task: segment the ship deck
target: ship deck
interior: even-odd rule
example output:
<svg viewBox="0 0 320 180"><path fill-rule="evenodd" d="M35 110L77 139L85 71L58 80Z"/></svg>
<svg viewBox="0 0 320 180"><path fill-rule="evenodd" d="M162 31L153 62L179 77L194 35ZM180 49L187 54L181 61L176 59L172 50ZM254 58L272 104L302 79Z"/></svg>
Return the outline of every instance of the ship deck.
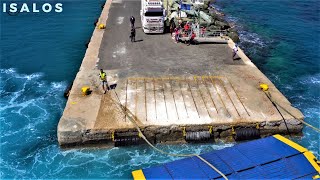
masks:
<svg viewBox="0 0 320 180"><path fill-rule="evenodd" d="M303 147L284 137L279 135L275 135L266 138L238 144L232 147L231 147L198 155L221 172L219 173L199 158L200 157L194 156L178 160L154 167L146 168L142 170L137 170L132 172L133 178L134 180L157 179L223 179L222 174L229 179L311 179L319 176L320 170L316 157L309 151Z"/></svg>

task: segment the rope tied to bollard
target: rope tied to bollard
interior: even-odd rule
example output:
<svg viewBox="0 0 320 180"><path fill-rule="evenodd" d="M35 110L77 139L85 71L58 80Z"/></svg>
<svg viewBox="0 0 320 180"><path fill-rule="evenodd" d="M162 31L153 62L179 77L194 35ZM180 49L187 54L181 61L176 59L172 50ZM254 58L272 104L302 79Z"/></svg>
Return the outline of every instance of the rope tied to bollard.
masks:
<svg viewBox="0 0 320 180"><path fill-rule="evenodd" d="M275 106L282 117L284 121L288 131L289 132L286 122L283 116L280 112L278 108L279 107L294 118L302 123L307 126L311 128L317 132L320 133L320 129L298 118L290 112L285 108L278 103L272 99L271 94L268 90L268 85L264 84L261 84L260 86L262 90L273 104L275 105L277 106Z"/></svg>

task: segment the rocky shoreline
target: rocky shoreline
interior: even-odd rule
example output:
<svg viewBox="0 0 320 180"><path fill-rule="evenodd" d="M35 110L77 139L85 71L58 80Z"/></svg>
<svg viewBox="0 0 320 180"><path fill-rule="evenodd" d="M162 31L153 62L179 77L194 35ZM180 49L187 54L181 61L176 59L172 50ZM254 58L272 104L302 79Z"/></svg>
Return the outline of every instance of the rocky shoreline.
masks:
<svg viewBox="0 0 320 180"><path fill-rule="evenodd" d="M167 9L168 13L169 27L174 23L178 27L179 22L186 23L186 22L193 23L198 23L200 27L205 27L209 37L211 32L212 33L216 31L227 31L227 36L231 38L234 42L238 43L240 41L239 36L237 31L230 23L226 21L224 13L217 10L214 6L215 0L205 0L203 5L198 5L193 3L189 0L181 0L181 4L183 4L184 8L182 8L179 0L169 0Z"/></svg>

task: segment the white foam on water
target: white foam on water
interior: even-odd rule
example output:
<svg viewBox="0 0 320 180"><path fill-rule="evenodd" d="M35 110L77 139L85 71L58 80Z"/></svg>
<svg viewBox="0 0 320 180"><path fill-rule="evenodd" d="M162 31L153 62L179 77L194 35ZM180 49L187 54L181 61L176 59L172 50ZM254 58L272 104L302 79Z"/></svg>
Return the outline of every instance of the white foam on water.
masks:
<svg viewBox="0 0 320 180"><path fill-rule="evenodd" d="M246 30L240 19L229 14L225 16L225 20L234 28L238 31L240 42L239 44L241 48L241 46L245 46L245 44L255 44L253 45L257 48L258 47L262 48L268 46L266 45L271 43L266 40L261 38L261 36L256 33ZM214 6L218 11L222 11L222 9L220 7L216 6ZM256 53L252 50L253 52L251 53ZM250 48L249 52L251 50Z"/></svg>
<svg viewBox="0 0 320 180"><path fill-rule="evenodd" d="M251 43L257 45L261 47L265 47L266 46L266 42L265 41L261 39L259 35L255 33L245 31L241 31L241 29L239 32L239 36L240 40L247 43Z"/></svg>
<svg viewBox="0 0 320 180"><path fill-rule="evenodd" d="M303 85L307 85L306 86L311 84L312 85L320 85L320 73L310 76L303 77L300 79L300 83L305 84Z"/></svg>
<svg viewBox="0 0 320 180"><path fill-rule="evenodd" d="M34 156L32 168L35 171L40 168L46 169L48 175L39 176L39 174L34 174L34 177L48 178L49 177L63 177L60 175L64 173L64 177L71 177L68 171L75 169L91 169L87 172L78 172L86 175L83 177L100 178L130 178L132 170L153 166L179 159L182 157L172 157L161 154L146 145L107 149L73 149L64 151L60 151L56 145L50 145L37 152L38 154ZM157 145L157 147L172 153L205 153L202 151L210 151L214 149L220 149L234 145L232 144L215 145L205 144L201 144L199 145ZM55 165L59 163L59 166Z"/></svg>
<svg viewBox="0 0 320 180"><path fill-rule="evenodd" d="M35 146L34 142L43 142L39 144L45 144L56 138L46 138L53 135L47 133L54 133L51 129L55 128L56 124L51 122L57 122L57 119L53 117L62 112L64 103L63 94L64 89L66 86L66 82L54 82L49 84L45 81L42 81L43 73L21 74L15 69L11 68L9 69L0 69L2 83L1 84L0 89L2 93L0 101L0 114L2 114L0 120L2 128L1 139L0 144L2 148L11 153L3 153L1 157L2 165L6 170L6 172L13 172L16 178L23 178L31 170L22 169L32 159L36 160L40 157L39 151L42 147ZM22 153L24 154L18 153L24 148L28 149ZM56 94L52 94L52 89L56 90ZM9 177L7 173L4 177ZM11 161L10 159L15 159L15 161ZM10 83L10 87L6 85Z"/></svg>

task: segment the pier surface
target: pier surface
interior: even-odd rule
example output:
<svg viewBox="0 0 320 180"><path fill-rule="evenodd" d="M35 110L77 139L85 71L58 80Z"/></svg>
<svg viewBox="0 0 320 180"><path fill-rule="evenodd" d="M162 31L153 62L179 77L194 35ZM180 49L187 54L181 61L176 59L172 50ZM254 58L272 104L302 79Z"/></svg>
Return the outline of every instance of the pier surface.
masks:
<svg viewBox="0 0 320 180"><path fill-rule="evenodd" d="M184 141L181 128L186 127L187 131L208 130L208 126L213 126L213 137L218 138L231 136L232 127L259 127L261 134L289 133L282 118L284 117L290 132L295 133L301 132L302 124L297 119L303 120L303 114L297 109L292 107L290 103L240 49L237 56L236 60L233 60L231 47L235 44L230 40L227 44L204 44L188 46L182 43L175 43L169 34L146 35L142 32L140 18L140 1L121 0L107 1L98 23L106 24L106 30L95 29L79 72L75 80L65 109L58 126L58 137L60 145L75 144L83 144L93 142L112 142L116 133L128 136L136 135L135 127L127 118L128 113L133 115L146 136L156 142L179 142ZM100 85L98 69L104 69L107 74L109 85L115 88L104 95ZM272 98L297 118L295 118L279 107L279 111L259 87L262 82L268 84ZM132 43L129 39L130 26L129 19L131 15L136 17L136 42ZM90 86L92 93L86 97L81 94L81 86ZM120 108L122 104L127 112Z"/></svg>

